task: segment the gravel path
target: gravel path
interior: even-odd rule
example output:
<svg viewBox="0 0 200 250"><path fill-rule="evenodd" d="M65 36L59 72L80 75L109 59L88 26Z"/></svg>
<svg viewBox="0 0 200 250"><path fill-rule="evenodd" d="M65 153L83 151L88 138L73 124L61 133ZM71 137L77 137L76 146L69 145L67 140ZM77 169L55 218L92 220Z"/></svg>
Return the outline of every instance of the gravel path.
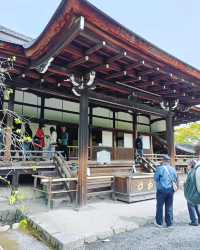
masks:
<svg viewBox="0 0 200 250"><path fill-rule="evenodd" d="M138 250L196 250L200 250L200 226L194 227L188 225L188 215L189 214L185 213L176 218L176 222L173 228L156 228L153 224L142 227L132 232L125 233L120 235L117 235L109 239L111 241L105 242L97 242L86 246L85 249L88 250L131 250L129 249Z"/></svg>

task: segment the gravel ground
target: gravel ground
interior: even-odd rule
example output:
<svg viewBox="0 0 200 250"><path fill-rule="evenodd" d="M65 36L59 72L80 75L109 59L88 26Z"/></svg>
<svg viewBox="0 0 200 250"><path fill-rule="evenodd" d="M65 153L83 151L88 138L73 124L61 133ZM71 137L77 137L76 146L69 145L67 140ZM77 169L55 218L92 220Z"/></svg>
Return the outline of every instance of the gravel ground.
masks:
<svg viewBox="0 0 200 250"><path fill-rule="evenodd" d="M0 246L2 246L4 250L49 250L49 248L42 243L38 241L34 238L33 237L22 233L18 231L8 231L10 232L2 233L0 235Z"/></svg>
<svg viewBox="0 0 200 250"><path fill-rule="evenodd" d="M172 228L156 228L153 224L144 226L132 232L125 233L120 235L117 235L109 239L111 241L99 242L93 243L85 247L85 250L126 250L130 249L137 250L177 250L175 249L182 250L200 250L200 226L194 227L188 225L188 214L184 213L177 218L175 223Z"/></svg>

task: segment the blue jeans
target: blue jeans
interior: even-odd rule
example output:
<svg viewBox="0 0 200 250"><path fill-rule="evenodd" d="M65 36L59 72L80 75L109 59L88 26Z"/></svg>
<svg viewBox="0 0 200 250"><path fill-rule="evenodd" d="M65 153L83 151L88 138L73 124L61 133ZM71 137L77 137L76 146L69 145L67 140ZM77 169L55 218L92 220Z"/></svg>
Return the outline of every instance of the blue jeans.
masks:
<svg viewBox="0 0 200 250"><path fill-rule="evenodd" d="M143 149L137 149L137 154L142 157L143 155Z"/></svg>
<svg viewBox="0 0 200 250"><path fill-rule="evenodd" d="M24 142L23 145L23 152L24 158L25 160L29 160L31 156L31 153L26 151L30 151L31 149L31 143L29 142Z"/></svg>
<svg viewBox="0 0 200 250"><path fill-rule="evenodd" d="M173 201L174 191L171 189L167 189L169 190L157 191L156 196L157 201L156 212L156 223L160 225L164 224L163 223L163 207L165 204L165 221L167 226L171 226L173 223Z"/></svg>
<svg viewBox="0 0 200 250"><path fill-rule="evenodd" d="M48 149L48 158L50 161L53 157L55 153L55 145L49 144Z"/></svg>
<svg viewBox="0 0 200 250"><path fill-rule="evenodd" d="M197 205L194 205L188 202L187 201L188 210L191 222L191 223L196 224L200 223L200 213Z"/></svg>

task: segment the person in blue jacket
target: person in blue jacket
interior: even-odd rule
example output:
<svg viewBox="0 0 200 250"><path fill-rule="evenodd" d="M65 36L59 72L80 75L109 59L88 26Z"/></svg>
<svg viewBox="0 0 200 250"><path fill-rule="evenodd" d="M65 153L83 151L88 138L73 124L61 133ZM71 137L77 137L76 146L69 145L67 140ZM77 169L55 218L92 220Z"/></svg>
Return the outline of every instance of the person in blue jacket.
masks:
<svg viewBox="0 0 200 250"><path fill-rule="evenodd" d="M156 212L155 225L159 227L163 227L163 208L165 204L165 222L168 228L169 227L173 225L173 201L174 193L173 182L177 184L177 174L175 168L170 165L170 158L168 155L164 155L163 158L161 165L157 168L154 177L154 179L156 183L156 190L157 188L156 197L157 203L156 208Z"/></svg>

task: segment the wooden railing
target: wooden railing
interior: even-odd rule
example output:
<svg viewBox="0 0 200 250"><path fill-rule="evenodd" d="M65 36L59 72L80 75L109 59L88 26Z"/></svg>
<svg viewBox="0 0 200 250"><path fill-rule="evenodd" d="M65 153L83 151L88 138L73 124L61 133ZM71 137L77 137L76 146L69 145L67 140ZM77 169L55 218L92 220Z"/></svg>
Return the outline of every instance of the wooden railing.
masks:
<svg viewBox="0 0 200 250"><path fill-rule="evenodd" d="M176 155L175 159L176 165L181 166L185 166L187 165L189 160L193 159L197 159L197 156L195 155ZM163 157L163 154L144 154L144 157L152 160L153 161L157 162L161 162Z"/></svg>
<svg viewBox="0 0 200 250"><path fill-rule="evenodd" d="M73 178L62 178L52 177L37 175L32 175L34 178L34 191L37 191L43 193L47 195L47 202L50 209L51 207L52 200L53 198L53 194L60 194L58 193L68 194L74 192L75 192L76 197L75 198L77 204L77 195L78 189L77 185L78 183L78 179L77 177ZM100 194L111 193L113 192L113 188L112 185L114 181L114 176L96 176L94 177L87 177L88 188L88 196ZM72 185L76 188L66 190L58 191L53 191L51 186L55 183L61 183L73 183L76 185ZM89 190L92 189L97 189L104 185L105 188L105 185L109 186L112 188L110 190L102 191L90 192ZM44 190L42 186L38 187L38 180L40 180L40 184L46 184L48 189Z"/></svg>

